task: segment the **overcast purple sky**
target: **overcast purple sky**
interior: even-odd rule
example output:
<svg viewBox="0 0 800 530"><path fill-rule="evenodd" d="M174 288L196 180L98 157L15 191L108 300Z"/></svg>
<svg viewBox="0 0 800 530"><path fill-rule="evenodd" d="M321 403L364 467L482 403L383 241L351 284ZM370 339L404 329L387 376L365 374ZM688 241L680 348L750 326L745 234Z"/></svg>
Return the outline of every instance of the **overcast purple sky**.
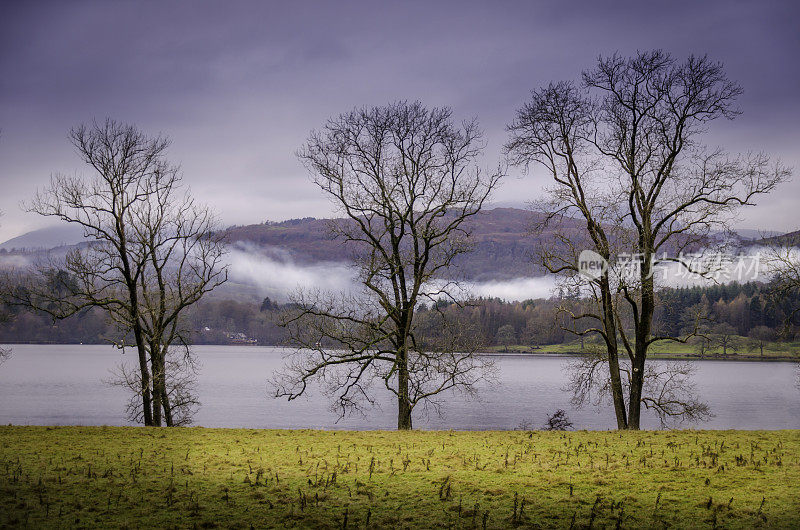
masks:
<svg viewBox="0 0 800 530"><path fill-rule="evenodd" d="M663 48L682 60L690 53L705 54L724 63L729 76L743 85L745 92L739 101L743 116L714 127L708 140L732 151L763 150L800 169L800 8L796 2L606 2L593 0L562 2L216 2L4 2L0 8L0 180L0 242L44 223L19 208L55 172L84 172L66 139L69 128L79 123L108 116L172 138L171 158L183 166L185 179L199 199L215 206L225 224L242 224L296 217L329 215L330 205L311 184L294 154L311 129L322 125L325 119L358 105L382 104L399 99L420 99L429 106L450 105L458 118L477 117L486 133L488 165L496 163L506 134L504 128L532 89L553 80L574 79L601 54ZM800 228L800 176L744 214L741 227L792 230ZM495 199L521 203L538 195L543 179L514 172L507 180Z"/></svg>

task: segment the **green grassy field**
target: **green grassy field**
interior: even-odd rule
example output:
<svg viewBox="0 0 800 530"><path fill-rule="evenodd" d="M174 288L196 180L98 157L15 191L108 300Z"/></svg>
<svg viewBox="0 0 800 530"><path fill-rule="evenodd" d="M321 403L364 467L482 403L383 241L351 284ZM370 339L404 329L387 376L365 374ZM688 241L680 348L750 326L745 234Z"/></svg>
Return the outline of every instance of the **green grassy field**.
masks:
<svg viewBox="0 0 800 530"><path fill-rule="evenodd" d="M747 338L738 337L740 344L735 351L728 351L727 355L723 356L722 347L710 348L704 356L705 359L744 360L768 360L795 361L800 360L800 342L771 342L765 345L762 357L760 349L750 346L745 347ZM571 341L562 344L544 345L534 349L527 345L493 346L487 349L492 353L500 353L504 352L515 353L561 354L578 354L589 351L593 348L598 348L597 344L586 343L582 351L580 341ZM693 346L676 342L663 341L652 345L649 354L652 358L689 359L700 359L697 350Z"/></svg>
<svg viewBox="0 0 800 530"><path fill-rule="evenodd" d="M797 527L800 523L800 431L753 432L733 431L591 432L359 432L65 427L8 427L0 427L0 527L260 527L271 526L332 527L626 527Z"/></svg>

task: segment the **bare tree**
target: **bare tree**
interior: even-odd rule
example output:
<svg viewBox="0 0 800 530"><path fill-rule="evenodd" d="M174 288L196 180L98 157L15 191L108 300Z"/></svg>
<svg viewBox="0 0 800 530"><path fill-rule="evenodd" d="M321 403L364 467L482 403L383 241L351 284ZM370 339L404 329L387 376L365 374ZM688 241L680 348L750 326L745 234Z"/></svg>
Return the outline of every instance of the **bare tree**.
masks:
<svg viewBox="0 0 800 530"><path fill-rule="evenodd" d="M197 205L188 193L182 189L178 168L164 158L169 141L161 137L148 137L132 126L108 120L72 129L70 138L81 158L95 173L90 178L55 175L47 188L38 191L28 207L29 211L82 226L85 237L93 242L71 250L63 262L37 268L30 283L17 291L17 300L58 318L65 318L89 307L101 307L120 328L122 339L116 345L121 348L126 347L125 337L132 335L138 356L138 370L135 374L123 373L119 382L131 387L137 397L131 416L142 420L145 425L170 426L188 421L185 393L190 391L189 380L181 374L195 367L182 318L185 310L227 279L227 269L222 263L224 251L219 236L214 234L215 220L209 208ZM177 422L172 409L177 406L183 411Z"/></svg>
<svg viewBox="0 0 800 530"><path fill-rule="evenodd" d="M310 379L321 378L337 396L337 403L343 415L363 400L371 401L369 382L377 379L398 398L398 429L412 429L412 412L418 404L435 404L435 396L451 388L470 390L483 375L484 360L474 356L472 338L443 312L431 311L428 320L438 314L441 333L437 340L425 342L417 330L416 310L421 301L452 295L455 285L449 272L455 258L468 250L468 232L464 221L478 213L500 178L500 171L485 175L475 164L482 150L481 135L474 121L454 126L449 108L427 109L420 103L401 102L382 107L357 109L328 121L322 131L313 131L298 155L313 176L314 182L329 196L347 220L332 227L342 241L353 245L360 289L344 294L302 293L293 299L298 308L284 319L293 343L298 349L277 381L276 395L294 399L304 392Z"/></svg>
<svg viewBox="0 0 800 530"><path fill-rule="evenodd" d="M572 315L575 319L588 319L597 323L588 331L601 334L606 344L611 393L619 428L639 429L648 348L657 341L689 339L654 333L653 322L656 299L656 269L660 260L678 260L684 251L707 244L710 231L726 227L737 207L751 204L757 195L768 192L789 176L789 171L762 154L730 157L722 149L708 149L698 141L710 122L722 118L732 119L739 113L733 106L742 89L726 78L722 66L704 57L691 57L681 64L663 51L651 51L627 59L616 55L599 59L596 67L583 73L582 83L560 82L535 91L509 127L512 137L506 147L511 163L544 168L552 179L547 202L552 212L545 222L562 219L581 220L587 228L580 234L562 233L561 247L552 249L544 256L544 265L552 272L567 275L596 297L596 310ZM609 265L607 270L593 277L581 277L576 259L582 248L592 250ZM626 353L631 365L630 385L625 393L618 356L620 348Z"/></svg>
<svg viewBox="0 0 800 530"><path fill-rule="evenodd" d="M156 368L161 371L161 378L153 374L152 381L160 380L163 376L161 394L166 397L162 400L165 416L165 425L170 426L184 426L192 423L192 419L200 404L195 392L197 369L194 356L183 348L167 348L161 361L164 365ZM130 392L130 396L126 410L128 418L133 422L144 423L144 410L141 397L141 383L142 375L139 370L120 363L114 373L114 378L108 381L109 384L123 388Z"/></svg>
<svg viewBox="0 0 800 530"><path fill-rule="evenodd" d="M10 349L0 346L0 364L1 364L10 358L12 353ZM11 317L0 307L0 323L8 321ZM1 218L4 212L0 211L0 216ZM4 293L0 293L1 296ZM2 298L0 295L0 301Z"/></svg>
<svg viewBox="0 0 800 530"><path fill-rule="evenodd" d="M751 329L749 333L749 338L752 340L750 344L753 349L758 348L761 356L763 357L764 353L764 346L770 344L768 343L777 340L778 336L777 332L774 329L764 325L759 325Z"/></svg>
<svg viewBox="0 0 800 530"><path fill-rule="evenodd" d="M773 246L767 252L767 266L768 272L771 276L767 294L772 303L781 308L783 315L783 326L780 335L789 339L796 332L798 324L797 320L800 315L800 307L795 302L800 296L800 250L789 241L785 244ZM762 354L764 339L771 340L778 338L777 331L771 338L767 332L761 332L756 338L760 345ZM796 370L796 386L800 389L800 363Z"/></svg>
<svg viewBox="0 0 800 530"><path fill-rule="evenodd" d="M10 358L12 353L10 349L0 346L0 364L1 364ZM6 322L10 319L10 315L5 311L3 307L0 307L0 323ZM0 292L0 301L4 298L3 293ZM4 212L0 211L0 216L2 216ZM0 289L4 288L1 284Z"/></svg>
<svg viewBox="0 0 800 530"><path fill-rule="evenodd" d="M740 341L735 328L726 322L722 322L713 327L713 333L714 340L717 346L722 349L722 354L726 356L729 350L734 354L736 354L740 346Z"/></svg>
<svg viewBox="0 0 800 530"><path fill-rule="evenodd" d="M557 409L552 415L548 415L547 420L543 427L544 430L551 431L564 431L572 429L573 424L569 419L565 410L563 409Z"/></svg>
<svg viewBox="0 0 800 530"><path fill-rule="evenodd" d="M499 328L495 339L497 344L504 347L504 351L508 353L508 347L516 343L517 342L515 330L513 326L509 324L505 324Z"/></svg>
<svg viewBox="0 0 800 530"><path fill-rule="evenodd" d="M10 348L6 348L0 345L0 365L10 358L12 354L12 350ZM3 307L0 307L0 323L3 323L9 321L11 317L4 309Z"/></svg>
<svg viewBox="0 0 800 530"><path fill-rule="evenodd" d="M698 398L692 377L696 369L692 363L683 361L661 361L648 363L645 370L642 404L656 415L662 427L670 427L686 422L694 422L706 420L712 416L707 405ZM569 381L565 389L572 393L572 404L577 407L588 405L599 406L604 405L612 395L610 374L608 368L608 357L604 352L598 351L572 362L568 369ZM630 361L626 359L619 362L623 391L628 392L633 378Z"/></svg>
<svg viewBox="0 0 800 530"><path fill-rule="evenodd" d="M781 308L784 315L782 335L787 336L797 324L797 318L800 313L800 308L796 304L792 304L792 300L796 300L800 295L800 249L791 245L776 245L769 248L766 253L767 271L770 277L767 294L772 303Z"/></svg>

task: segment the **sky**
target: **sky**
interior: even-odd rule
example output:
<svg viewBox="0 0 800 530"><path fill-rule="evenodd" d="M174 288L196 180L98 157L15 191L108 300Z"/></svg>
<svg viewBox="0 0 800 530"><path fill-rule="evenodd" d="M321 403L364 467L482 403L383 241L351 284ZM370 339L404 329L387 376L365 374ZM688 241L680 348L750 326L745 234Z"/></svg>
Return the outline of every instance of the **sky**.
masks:
<svg viewBox="0 0 800 530"><path fill-rule="evenodd" d="M86 174L66 138L71 126L108 117L137 125L143 132L171 137L170 160L179 163L194 196L215 208L223 224L246 224L308 216L325 217L334 209L314 186L295 154L312 129L321 127L326 119L359 106L418 99L429 106L451 106L457 119L477 118L485 133L485 166L496 166L507 134L505 128L533 89L555 80L576 79L602 55L662 48L680 59L702 53L724 63L727 75L745 88L738 102L742 115L733 121L713 125L705 141L734 152L763 151L793 167L800 168L800 5L795 2L680 1L660 2L553 1L435 2L304 2L111 1L0 2L0 212L0 242L52 222L23 211L21 205L55 173ZM742 214L739 227L790 231L800 228L800 176ZM520 204L537 197L547 179L513 169L494 198L498 203Z"/></svg>

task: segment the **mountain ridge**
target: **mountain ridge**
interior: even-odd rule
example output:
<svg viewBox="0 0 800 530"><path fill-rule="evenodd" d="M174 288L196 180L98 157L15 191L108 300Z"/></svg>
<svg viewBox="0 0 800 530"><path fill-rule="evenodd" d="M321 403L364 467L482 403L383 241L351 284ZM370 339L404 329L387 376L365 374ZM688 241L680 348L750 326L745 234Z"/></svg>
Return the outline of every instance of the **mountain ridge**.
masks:
<svg viewBox="0 0 800 530"><path fill-rule="evenodd" d="M507 280L515 278L541 276L546 272L534 259L538 245L557 245L556 232L565 230L583 234L580 220L568 220L533 235L530 229L535 222L542 219L542 214L512 207L495 207L481 212L465 222L465 226L472 233L473 251L457 257L455 264L455 274L468 280L481 281ZM221 230L225 242L241 250L267 251L271 259L299 265L312 265L327 262L350 262L356 248L335 238L331 229L331 223L345 221L341 219L323 219L307 217L276 222L231 226ZM18 254L37 253L55 247L78 244L84 241L81 228L72 226L58 226L33 231L0 244L4 253L16 248ZM743 234L739 242L746 246L762 244L800 244L800 230L788 234L752 239Z"/></svg>

